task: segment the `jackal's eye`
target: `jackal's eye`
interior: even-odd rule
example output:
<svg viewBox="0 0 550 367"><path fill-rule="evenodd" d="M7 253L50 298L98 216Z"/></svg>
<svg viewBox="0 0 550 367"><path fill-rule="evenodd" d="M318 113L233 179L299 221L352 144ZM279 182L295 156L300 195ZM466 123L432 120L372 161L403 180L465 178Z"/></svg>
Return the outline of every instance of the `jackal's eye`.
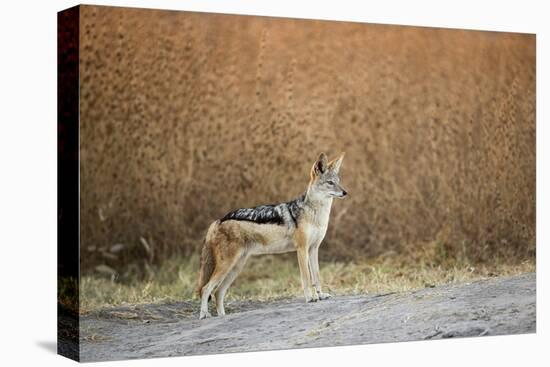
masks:
<svg viewBox="0 0 550 367"><path fill-rule="evenodd" d="M328 181L327 183L332 186L336 185L335 184L335 182L333 181Z"/></svg>

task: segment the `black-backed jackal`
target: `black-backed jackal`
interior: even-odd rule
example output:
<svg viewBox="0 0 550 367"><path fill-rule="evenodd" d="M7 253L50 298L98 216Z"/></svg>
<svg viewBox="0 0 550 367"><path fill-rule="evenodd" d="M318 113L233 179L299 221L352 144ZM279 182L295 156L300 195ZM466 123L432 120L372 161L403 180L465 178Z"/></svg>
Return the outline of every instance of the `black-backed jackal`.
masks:
<svg viewBox="0 0 550 367"><path fill-rule="evenodd" d="M297 251L300 274L306 302L311 302L328 298L329 294L322 292L318 260L318 250L327 230L333 198L343 198L348 194L340 185L339 172L344 154L328 163L326 155L322 153L311 169L310 181L306 191L298 198L289 202L273 205L263 205L253 208L235 210L211 224L207 232L201 256L200 270L197 291L201 298L200 318L209 317L208 303L211 294L215 289L217 315L225 315L223 302L226 291L243 268L250 255L269 254ZM313 285L315 292L310 292Z"/></svg>

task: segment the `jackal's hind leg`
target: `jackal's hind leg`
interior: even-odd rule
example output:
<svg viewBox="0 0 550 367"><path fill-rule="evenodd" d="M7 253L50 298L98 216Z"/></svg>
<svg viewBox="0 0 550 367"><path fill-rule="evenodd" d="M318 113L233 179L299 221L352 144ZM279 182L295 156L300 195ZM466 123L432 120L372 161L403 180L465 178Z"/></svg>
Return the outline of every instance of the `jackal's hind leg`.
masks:
<svg viewBox="0 0 550 367"><path fill-rule="evenodd" d="M203 319L211 316L208 310L208 301L213 290L213 289L217 287L219 283L223 280L224 273L221 272L216 269L207 283L201 290L201 303L199 319Z"/></svg>
<svg viewBox="0 0 550 367"><path fill-rule="evenodd" d="M246 262L247 258L246 256L242 256L236 263L223 280L218 287L215 292L216 304L216 308L218 316L222 316L225 315L224 302L224 298L226 293L228 289L239 274L242 270Z"/></svg>
<svg viewBox="0 0 550 367"><path fill-rule="evenodd" d="M205 318L210 316L208 309L208 300L213 291L221 285L224 280L242 257L242 251L238 250L231 246L224 246L225 250L225 256L218 259L213 273L210 279L202 289L201 294L201 300L200 319Z"/></svg>
<svg viewBox="0 0 550 367"><path fill-rule="evenodd" d="M208 310L208 301L214 289L215 289L221 284L228 274L232 266L223 265L218 267L217 265L212 276L206 285L202 288L201 293L201 303L199 319L203 319L211 316Z"/></svg>

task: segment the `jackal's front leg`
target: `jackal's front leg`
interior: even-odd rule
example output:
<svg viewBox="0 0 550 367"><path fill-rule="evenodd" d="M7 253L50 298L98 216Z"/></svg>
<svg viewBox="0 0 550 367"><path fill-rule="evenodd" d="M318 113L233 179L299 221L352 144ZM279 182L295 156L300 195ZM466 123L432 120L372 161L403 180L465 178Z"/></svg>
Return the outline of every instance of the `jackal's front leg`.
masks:
<svg viewBox="0 0 550 367"><path fill-rule="evenodd" d="M318 259L318 252L319 244L310 248L309 260L312 282L319 300L329 299L332 296L328 293L322 292L320 275Z"/></svg>
<svg viewBox="0 0 550 367"><path fill-rule="evenodd" d="M312 296L311 289L312 286L311 283L309 265L309 257L308 250L304 247L298 247L297 252L298 260L300 271L302 284L304 292L306 302L316 302L318 299L316 292Z"/></svg>

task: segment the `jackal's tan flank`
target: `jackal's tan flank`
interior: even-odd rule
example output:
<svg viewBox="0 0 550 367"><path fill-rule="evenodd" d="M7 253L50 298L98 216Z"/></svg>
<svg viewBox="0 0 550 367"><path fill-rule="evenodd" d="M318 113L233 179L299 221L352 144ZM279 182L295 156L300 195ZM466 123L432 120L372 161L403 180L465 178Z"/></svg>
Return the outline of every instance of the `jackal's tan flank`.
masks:
<svg viewBox="0 0 550 367"><path fill-rule="evenodd" d="M306 192L296 199L289 202L273 205L263 205L248 209L237 209L211 224L207 233L201 256L201 263L197 291L201 298L200 318L209 317L208 303L211 293L215 290L216 307L218 316L225 314L223 301L226 291L243 268L249 256L261 254L271 254L297 251L300 272L306 303L328 298L330 295L322 292L318 260L318 250L327 230L333 198L342 198L348 194L340 185L339 171L343 160L344 154L328 163L326 154L322 153L311 169L311 177ZM313 285L315 292L310 292Z"/></svg>

